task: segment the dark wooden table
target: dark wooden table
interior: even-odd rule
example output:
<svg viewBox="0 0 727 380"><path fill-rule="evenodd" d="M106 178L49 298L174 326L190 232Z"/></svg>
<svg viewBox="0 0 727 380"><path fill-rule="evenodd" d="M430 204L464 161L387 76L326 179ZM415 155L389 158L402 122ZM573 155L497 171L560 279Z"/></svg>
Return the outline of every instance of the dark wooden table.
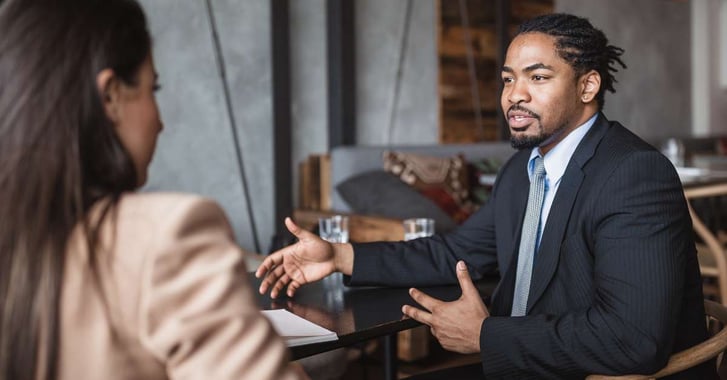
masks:
<svg viewBox="0 0 727 380"><path fill-rule="evenodd" d="M318 282L302 286L292 299L284 295L272 300L269 295L258 295L259 306L264 310L284 308L302 317L337 333L338 340L291 347L293 359L298 359L380 337L384 338L385 375L387 379L396 379L396 333L421 325L414 320L404 317L400 310L403 304L417 305L408 294L408 288L370 287L347 287L343 285L342 276L339 272ZM421 287L422 291L436 298L449 301L459 298L461 291L458 285L449 286ZM496 286L498 279L494 277L478 281L477 286L486 303L489 303L489 296ZM250 274L253 289L257 290L261 281Z"/></svg>

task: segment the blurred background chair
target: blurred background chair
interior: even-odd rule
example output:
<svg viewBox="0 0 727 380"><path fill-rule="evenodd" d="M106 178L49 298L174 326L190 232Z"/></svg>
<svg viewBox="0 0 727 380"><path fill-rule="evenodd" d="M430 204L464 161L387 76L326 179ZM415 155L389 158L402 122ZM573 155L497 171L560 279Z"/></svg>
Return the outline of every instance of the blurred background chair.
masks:
<svg viewBox="0 0 727 380"><path fill-rule="evenodd" d="M721 330L707 340L697 345L672 355L669 360L667 365L659 371L651 375L629 375L617 376L591 375L586 378L588 380L629 380L656 379L675 374L698 365L716 357L717 359L718 372L721 379L726 379L725 372L727 372L727 367L724 366L723 353L727 347L727 331L724 327L727 322L727 307L713 301L705 300L705 311L710 327L718 324ZM710 332L715 329L710 328Z"/></svg>
<svg viewBox="0 0 727 380"><path fill-rule="evenodd" d="M704 280L704 287L705 297L717 300L724 305L727 305L727 258L725 254L725 245L727 241L726 226L722 213L723 204L727 195L727 183L697 186L684 189L687 200L694 230L697 236L697 248L701 273Z"/></svg>

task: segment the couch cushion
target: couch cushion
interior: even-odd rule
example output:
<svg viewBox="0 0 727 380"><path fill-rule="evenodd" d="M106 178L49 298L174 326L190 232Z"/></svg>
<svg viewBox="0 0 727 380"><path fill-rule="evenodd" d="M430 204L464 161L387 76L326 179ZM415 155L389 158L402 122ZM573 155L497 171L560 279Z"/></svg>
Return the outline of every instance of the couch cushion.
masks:
<svg viewBox="0 0 727 380"><path fill-rule="evenodd" d="M438 205L442 209L456 222L461 222L468 218L474 208L469 202L469 186L467 166L462 154L448 157L436 157L404 152L386 151L383 156L385 170L399 177L401 181L414 188Z"/></svg>
<svg viewBox="0 0 727 380"><path fill-rule="evenodd" d="M500 159L494 158L483 158L467 162L468 168L470 189L470 199L478 208L488 201L491 194L495 179L498 172L503 163Z"/></svg>
<svg viewBox="0 0 727 380"><path fill-rule="evenodd" d="M402 219L420 217L427 217L435 220L435 231L440 232L446 232L454 228L456 224L447 214L434 203L395 176L382 170L373 170L353 176L336 186L336 190L351 208L353 212L368 215L374 215Z"/></svg>
<svg viewBox="0 0 727 380"><path fill-rule="evenodd" d="M481 158L497 158L504 163L515 151L507 141L498 141L473 144L450 144L375 146L358 145L354 146L337 146L330 151L331 161L331 169L330 173L332 209L343 212L351 212L351 208L335 190L336 186L351 177L372 170L380 170L382 166L382 155L384 151L392 151L411 152L431 156L447 157L459 154L463 154L469 161Z"/></svg>

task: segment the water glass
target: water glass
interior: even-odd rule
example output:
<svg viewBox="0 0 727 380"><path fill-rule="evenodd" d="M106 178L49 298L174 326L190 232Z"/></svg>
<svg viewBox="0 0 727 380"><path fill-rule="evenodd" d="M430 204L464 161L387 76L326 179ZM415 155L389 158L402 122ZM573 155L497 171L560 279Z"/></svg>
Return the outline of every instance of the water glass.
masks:
<svg viewBox="0 0 727 380"><path fill-rule="evenodd" d="M403 221L404 233L404 240L412 240L418 238L424 237L428 237L433 235L435 230L435 220L428 218L413 218L411 219L407 219Z"/></svg>
<svg viewBox="0 0 727 380"><path fill-rule="evenodd" d="M327 218L319 218L319 236L326 241L333 243L347 243L349 238L348 217L340 215L335 215Z"/></svg>
<svg viewBox="0 0 727 380"><path fill-rule="evenodd" d="M662 146L661 151L676 167L683 167L685 164L685 148L682 142L675 138L668 138Z"/></svg>

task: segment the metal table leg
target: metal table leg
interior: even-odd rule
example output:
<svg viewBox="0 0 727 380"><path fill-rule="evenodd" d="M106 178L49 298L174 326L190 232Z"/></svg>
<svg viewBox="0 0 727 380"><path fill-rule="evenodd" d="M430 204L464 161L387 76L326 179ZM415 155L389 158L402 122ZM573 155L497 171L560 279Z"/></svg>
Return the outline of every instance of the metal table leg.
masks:
<svg viewBox="0 0 727 380"><path fill-rule="evenodd" d="M398 376L397 369L398 352L397 347L397 334L391 334L384 337L384 378L387 380L396 380Z"/></svg>

